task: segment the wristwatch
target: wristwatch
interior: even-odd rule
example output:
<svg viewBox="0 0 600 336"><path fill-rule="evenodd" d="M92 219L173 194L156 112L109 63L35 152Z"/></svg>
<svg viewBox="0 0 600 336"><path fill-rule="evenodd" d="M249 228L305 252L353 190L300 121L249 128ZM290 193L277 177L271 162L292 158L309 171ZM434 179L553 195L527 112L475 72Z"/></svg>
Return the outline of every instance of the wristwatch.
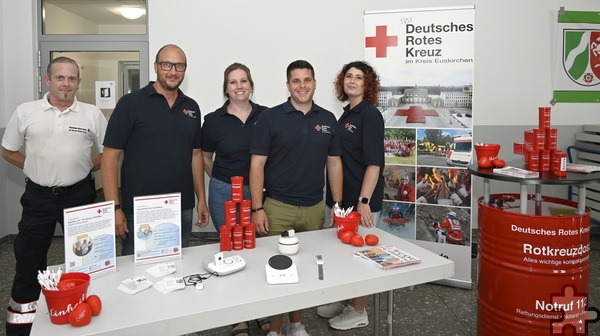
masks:
<svg viewBox="0 0 600 336"><path fill-rule="evenodd" d="M317 255L316 258L316 262L318 266L318 276L319 280L323 280L324 278L323 273L323 269L324 261L322 257L322 255Z"/></svg>
<svg viewBox="0 0 600 336"><path fill-rule="evenodd" d="M121 204L116 204L115 203L114 208L115 211L120 209L122 208Z"/></svg>
<svg viewBox="0 0 600 336"><path fill-rule="evenodd" d="M358 201L364 204L369 204L369 198L363 197L359 197Z"/></svg>

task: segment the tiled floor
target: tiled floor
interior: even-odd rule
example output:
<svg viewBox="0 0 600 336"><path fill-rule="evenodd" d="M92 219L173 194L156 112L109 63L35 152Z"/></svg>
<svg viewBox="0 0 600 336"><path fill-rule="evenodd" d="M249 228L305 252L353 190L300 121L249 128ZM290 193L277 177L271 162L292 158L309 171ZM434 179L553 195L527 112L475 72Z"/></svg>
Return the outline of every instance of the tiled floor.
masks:
<svg viewBox="0 0 600 336"><path fill-rule="evenodd" d="M472 262L472 269L473 289L469 290L433 284L426 284L417 286L413 289L400 289L394 291L393 335L454 335L459 336L476 335L477 315L476 286L477 262L473 257ZM303 310L303 321L309 333L314 336L325 335L373 335L373 299L371 298L367 307L370 317L371 324L367 327L343 332L330 329L326 320L318 317L314 308ZM11 242L0 244L1 257L0 262L2 276L0 283L0 301L7 304L14 270L14 259ZM591 306L600 308L600 236L595 235L592 239L592 244L590 280L590 292L589 301ZM61 238L55 238L49 254L49 264L58 264L63 262L64 254ZM215 329L194 333L187 336L220 335L229 335L231 327L223 327ZM387 334L386 316L380 315L380 334ZM203 238L204 234L193 239L192 244L197 245L215 242ZM590 325L589 335L600 335L600 323ZM380 300L382 315L387 309L387 297L383 295ZM251 323L251 335L261 335L255 323ZM5 315L0 313L0 324L4 325ZM3 326L0 330L0 335L4 334Z"/></svg>

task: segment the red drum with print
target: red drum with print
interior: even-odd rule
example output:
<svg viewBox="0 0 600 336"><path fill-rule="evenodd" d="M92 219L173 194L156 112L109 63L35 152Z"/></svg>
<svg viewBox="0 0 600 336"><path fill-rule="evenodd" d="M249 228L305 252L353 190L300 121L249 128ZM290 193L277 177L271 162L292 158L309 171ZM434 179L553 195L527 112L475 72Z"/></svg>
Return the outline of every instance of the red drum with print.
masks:
<svg viewBox="0 0 600 336"><path fill-rule="evenodd" d="M520 194L494 194L489 197L496 200L513 199L512 206L498 202L484 202L483 197L479 199L478 290L478 335L555 335L562 334L556 330L564 324L579 325L578 320L585 319L590 273L590 209L586 207L585 214L577 214L577 203L568 200L543 196L541 201L535 201L534 194L529 197L527 213L519 213ZM565 322L560 322L564 311Z"/></svg>

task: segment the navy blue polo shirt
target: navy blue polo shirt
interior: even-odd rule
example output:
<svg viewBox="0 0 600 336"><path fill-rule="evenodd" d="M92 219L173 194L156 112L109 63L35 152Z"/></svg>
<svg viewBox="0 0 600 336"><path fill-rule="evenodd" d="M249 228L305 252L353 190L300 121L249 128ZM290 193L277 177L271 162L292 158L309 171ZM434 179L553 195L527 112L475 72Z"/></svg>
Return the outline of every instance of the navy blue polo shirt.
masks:
<svg viewBox="0 0 600 336"><path fill-rule="evenodd" d="M302 111L295 110L289 99L285 103L264 111L258 121L252 137L250 153L259 155L268 156L265 168L265 187L269 196L275 199L291 205L302 206L311 206L317 204L323 200L323 192L325 181L325 168L328 156L338 156L342 154L340 145L336 119L333 114L313 103L311 111L305 115Z"/></svg>
<svg viewBox="0 0 600 336"><path fill-rule="evenodd" d="M121 171L121 188L124 212L131 214L133 209L133 197L158 194L181 192L182 198L182 210L192 209L195 205L192 170L192 157L193 149L199 149L201 138L201 119L199 106L194 100L186 96L180 91L177 99L171 109L164 96L156 91L150 82L146 87L122 97L118 102L109 120L103 145L124 151L123 161Z"/></svg>
<svg viewBox="0 0 600 336"><path fill-rule="evenodd" d="M212 177L230 184L231 176L244 176L244 184L249 184L250 157L249 153L251 136L258 118L261 113L267 107L256 104L251 101L252 111L244 123L237 117L227 112L227 108L229 101L228 99L223 106L211 113L205 116L202 128L202 138L201 147L204 152L214 152L215 156L212 171Z"/></svg>
<svg viewBox="0 0 600 336"><path fill-rule="evenodd" d="M342 208L353 206L356 208L359 196L369 196L360 194L367 165L376 165L380 167L380 175L370 200L370 207L372 212L380 211L383 203L383 178L382 173L384 166L384 121L381 113L377 108L367 101L364 100L352 109L348 105L344 107L344 112L338 121L339 125L342 150L343 174L343 197ZM332 206L333 202L329 188L327 188L327 205Z"/></svg>

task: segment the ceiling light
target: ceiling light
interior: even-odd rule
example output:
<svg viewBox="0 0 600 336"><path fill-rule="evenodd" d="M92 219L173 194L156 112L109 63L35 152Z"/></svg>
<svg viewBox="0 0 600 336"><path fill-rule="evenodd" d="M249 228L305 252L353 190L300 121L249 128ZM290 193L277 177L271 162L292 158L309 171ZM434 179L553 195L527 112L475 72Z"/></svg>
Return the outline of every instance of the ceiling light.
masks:
<svg viewBox="0 0 600 336"><path fill-rule="evenodd" d="M126 18L132 20L138 19L139 18L145 14L145 9L141 8L131 7L122 7L118 9L121 15Z"/></svg>

